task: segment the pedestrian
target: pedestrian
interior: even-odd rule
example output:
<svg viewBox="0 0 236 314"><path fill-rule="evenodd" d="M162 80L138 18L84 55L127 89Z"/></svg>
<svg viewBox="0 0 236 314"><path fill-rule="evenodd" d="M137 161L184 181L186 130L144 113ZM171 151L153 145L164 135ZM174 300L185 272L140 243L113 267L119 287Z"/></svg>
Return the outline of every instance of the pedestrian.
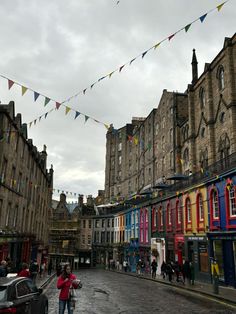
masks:
<svg viewBox="0 0 236 314"><path fill-rule="evenodd" d="M128 264L126 260L124 260L123 263L123 267L125 272L127 272Z"/></svg>
<svg viewBox="0 0 236 314"><path fill-rule="evenodd" d="M194 266L192 262L190 262L190 281L191 285L194 285L195 277L195 273Z"/></svg>
<svg viewBox="0 0 236 314"><path fill-rule="evenodd" d="M57 283L57 288L60 289L59 300L59 314L64 314L65 312L66 307L67 305L68 314L73 314L73 311L71 301L70 290L73 286L74 289L78 288L80 284L80 280L77 279L75 275L71 273L71 268L69 264L65 264L62 273L59 277Z"/></svg>
<svg viewBox="0 0 236 314"><path fill-rule="evenodd" d="M141 273L141 265L142 263L140 258L137 264L136 269L139 276Z"/></svg>
<svg viewBox="0 0 236 314"><path fill-rule="evenodd" d="M172 276L174 272L174 270L172 266L172 263L170 262L168 262L166 266L166 273L168 276L169 282L172 282Z"/></svg>
<svg viewBox="0 0 236 314"><path fill-rule="evenodd" d="M7 262L4 260L1 261L0 270L0 277L6 277L7 275Z"/></svg>
<svg viewBox="0 0 236 314"><path fill-rule="evenodd" d="M41 279L44 274L45 268L45 263L41 263L39 269L39 273Z"/></svg>
<svg viewBox="0 0 236 314"><path fill-rule="evenodd" d="M52 262L51 259L48 265L48 275L51 275L52 269Z"/></svg>
<svg viewBox="0 0 236 314"><path fill-rule="evenodd" d="M30 278L31 276L28 265L27 263L22 263L22 269L18 274L19 277L26 277Z"/></svg>
<svg viewBox="0 0 236 314"><path fill-rule="evenodd" d="M188 260L185 260L185 261L182 268L183 277L183 281L185 284L185 282L186 277L189 282L190 280L191 275L190 270L190 265Z"/></svg>
<svg viewBox="0 0 236 314"><path fill-rule="evenodd" d="M156 277L157 265L158 267L157 263L155 259L154 258L151 264L152 270L152 278L155 279Z"/></svg>
<svg viewBox="0 0 236 314"><path fill-rule="evenodd" d="M33 259L35 260L31 262L30 267L29 269L31 278L34 284L36 283L36 281L37 275L39 271L39 267L36 259Z"/></svg>
<svg viewBox="0 0 236 314"><path fill-rule="evenodd" d="M146 266L144 261L142 261L141 264L141 274L144 275L145 269Z"/></svg>
<svg viewBox="0 0 236 314"><path fill-rule="evenodd" d="M163 261L161 267L161 273L163 277L164 280L166 276L166 265L165 261Z"/></svg>
<svg viewBox="0 0 236 314"><path fill-rule="evenodd" d="M174 269L176 277L176 282L179 282L179 277L181 270L180 264L179 264L177 260L174 265Z"/></svg>

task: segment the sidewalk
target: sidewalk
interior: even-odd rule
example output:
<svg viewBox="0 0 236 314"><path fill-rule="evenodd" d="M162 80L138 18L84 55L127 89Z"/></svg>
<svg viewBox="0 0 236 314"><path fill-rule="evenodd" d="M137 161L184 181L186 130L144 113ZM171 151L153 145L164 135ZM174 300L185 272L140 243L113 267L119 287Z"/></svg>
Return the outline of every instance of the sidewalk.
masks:
<svg viewBox="0 0 236 314"><path fill-rule="evenodd" d="M135 273L120 271L114 270L110 270L125 275L132 276L139 277L137 278L148 280L155 281L162 284L176 288L189 291L198 294L206 296L222 302L236 306L236 289L229 287L227 287L219 286L219 294L214 294L213 291L213 285L207 283L195 281L195 285L191 285L187 283L184 284L180 282L176 282L174 277L172 282L169 282L168 279L163 279L162 276L158 275L156 279L152 279L150 274L139 275Z"/></svg>

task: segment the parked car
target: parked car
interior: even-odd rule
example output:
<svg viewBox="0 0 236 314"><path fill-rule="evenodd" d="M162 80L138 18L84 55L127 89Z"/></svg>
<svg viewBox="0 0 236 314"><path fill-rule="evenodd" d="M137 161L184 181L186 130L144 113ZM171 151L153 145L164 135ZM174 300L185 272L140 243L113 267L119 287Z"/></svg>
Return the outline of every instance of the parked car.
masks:
<svg viewBox="0 0 236 314"><path fill-rule="evenodd" d="M43 288L37 288L33 283L31 279L23 277L0 277L0 313L32 314L48 314L48 300L45 294L43 294Z"/></svg>

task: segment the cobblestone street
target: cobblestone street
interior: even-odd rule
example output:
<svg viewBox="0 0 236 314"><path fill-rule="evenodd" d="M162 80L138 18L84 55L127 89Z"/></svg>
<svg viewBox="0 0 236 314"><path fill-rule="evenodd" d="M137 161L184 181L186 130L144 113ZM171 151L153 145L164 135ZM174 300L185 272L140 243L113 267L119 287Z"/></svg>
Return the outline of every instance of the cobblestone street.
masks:
<svg viewBox="0 0 236 314"><path fill-rule="evenodd" d="M79 292L79 298L76 307L75 313L104 314L109 314L164 313L185 313L189 314L194 313L212 313L216 314L220 313L225 314L236 313L236 309L232 307L228 307L224 304L183 291L154 282L134 277L126 276L112 272L100 270L82 270L76 274L83 284L83 288ZM45 291L49 299L49 314L58 314L58 296L59 292L56 287L57 277L54 278Z"/></svg>

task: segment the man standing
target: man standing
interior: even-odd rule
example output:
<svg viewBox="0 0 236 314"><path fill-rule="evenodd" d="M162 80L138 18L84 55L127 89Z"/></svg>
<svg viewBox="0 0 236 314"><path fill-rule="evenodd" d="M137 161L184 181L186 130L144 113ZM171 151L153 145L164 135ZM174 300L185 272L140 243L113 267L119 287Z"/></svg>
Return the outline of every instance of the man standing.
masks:
<svg viewBox="0 0 236 314"><path fill-rule="evenodd" d="M155 259L154 258L151 264L152 270L152 278L155 279L156 277L157 265L158 267L157 263Z"/></svg>

